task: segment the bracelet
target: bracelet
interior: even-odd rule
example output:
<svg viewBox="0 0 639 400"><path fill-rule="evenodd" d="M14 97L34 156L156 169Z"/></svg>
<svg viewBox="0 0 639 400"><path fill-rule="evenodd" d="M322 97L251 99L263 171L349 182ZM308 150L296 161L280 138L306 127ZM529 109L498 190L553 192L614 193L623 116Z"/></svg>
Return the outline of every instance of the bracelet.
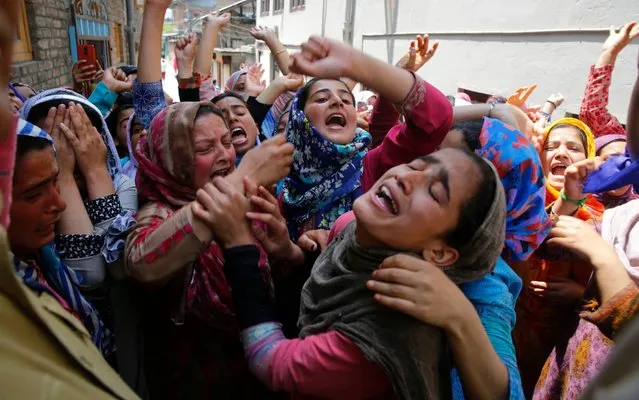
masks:
<svg viewBox="0 0 639 400"><path fill-rule="evenodd" d="M490 103L490 108L487 115L489 118L493 118L492 115L492 113L495 107L495 103Z"/></svg>
<svg viewBox="0 0 639 400"><path fill-rule="evenodd" d="M562 199L571 203L575 204L580 208L582 208L586 202L587 201L587 197L585 197L579 200L571 199L567 197L563 189L560 191L560 195Z"/></svg>
<svg viewBox="0 0 639 400"><path fill-rule="evenodd" d="M550 100L546 100L546 102L552 104L556 110L558 107L556 103Z"/></svg>
<svg viewBox="0 0 639 400"><path fill-rule="evenodd" d="M545 118L547 122L549 122L551 121L551 117L552 117L550 113L547 113L543 111L539 111L540 114Z"/></svg>
<svg viewBox="0 0 639 400"><path fill-rule="evenodd" d="M286 52L287 50L288 49L284 48L280 50L275 53L274 52L274 56L277 56L282 53Z"/></svg>

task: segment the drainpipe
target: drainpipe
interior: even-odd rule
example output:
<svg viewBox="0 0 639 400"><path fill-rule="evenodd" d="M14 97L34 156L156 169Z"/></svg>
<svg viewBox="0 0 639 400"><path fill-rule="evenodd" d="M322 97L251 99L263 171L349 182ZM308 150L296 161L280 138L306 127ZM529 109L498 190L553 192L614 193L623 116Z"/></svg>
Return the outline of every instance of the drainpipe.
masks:
<svg viewBox="0 0 639 400"><path fill-rule="evenodd" d="M136 42L135 38L134 17L134 0L125 0L126 4L127 24L126 29L128 45L129 55L129 64L133 65L137 64L136 55Z"/></svg>
<svg viewBox="0 0 639 400"><path fill-rule="evenodd" d="M343 39L344 43L352 46L354 39L354 26L356 10L356 0L347 0L346 5L346 11L345 18L343 35Z"/></svg>
<svg viewBox="0 0 639 400"><path fill-rule="evenodd" d="M324 36L325 36L326 25L327 9L327 0L323 0L322 11L322 26L321 35Z"/></svg>

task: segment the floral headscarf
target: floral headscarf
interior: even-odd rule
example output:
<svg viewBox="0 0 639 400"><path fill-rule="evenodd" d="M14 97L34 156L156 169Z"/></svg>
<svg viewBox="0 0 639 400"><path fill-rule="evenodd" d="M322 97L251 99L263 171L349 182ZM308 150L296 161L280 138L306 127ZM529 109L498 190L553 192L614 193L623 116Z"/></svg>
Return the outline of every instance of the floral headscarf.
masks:
<svg viewBox="0 0 639 400"><path fill-rule="evenodd" d="M551 229L551 222L545 210L545 181L540 159L538 154L534 147L522 133L510 127L495 119L485 118L479 138L480 147L475 152L480 156L490 161L497 170L506 195L506 229L505 244L501 256L508 262L513 261L526 260L539 246L545 239Z"/></svg>
<svg viewBox="0 0 639 400"><path fill-rule="evenodd" d="M333 143L325 138L311 124L303 110L299 109L299 91L291 106L289 121L287 127L287 138L295 147L291 172L285 179L282 187L281 200L291 236L295 241L302 233L303 227L314 217L312 229L329 229L341 214L351 210L353 202L361 193L360 179L362 172L364 158L372 141L371 135L358 127L354 139L351 143L343 145Z"/></svg>
<svg viewBox="0 0 639 400"><path fill-rule="evenodd" d="M291 102L295 95L294 92L285 92L276 99L266 115L261 127L261 132L265 137L270 138L274 136L276 130L282 115L290 109Z"/></svg>
<svg viewBox="0 0 639 400"><path fill-rule="evenodd" d="M65 308L76 316L84 325L91 335L92 341L105 357L115 351L115 344L113 336L101 319L98 312L93 306L82 294L79 288L82 283L82 276L78 274L61 260L52 243L39 249L38 269L34 263L21 260L14 256L13 263L17 274L29 288L38 293L46 292L58 300ZM19 120L17 131L18 136L25 136L39 138L47 141L53 146L53 139L44 131L24 120Z"/></svg>

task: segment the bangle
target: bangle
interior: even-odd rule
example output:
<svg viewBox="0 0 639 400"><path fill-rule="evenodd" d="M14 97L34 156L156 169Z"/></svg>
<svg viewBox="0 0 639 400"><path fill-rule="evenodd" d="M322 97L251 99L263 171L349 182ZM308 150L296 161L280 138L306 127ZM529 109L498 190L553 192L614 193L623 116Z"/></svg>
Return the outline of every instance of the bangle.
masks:
<svg viewBox="0 0 639 400"><path fill-rule="evenodd" d="M495 107L495 103L490 103L490 107L487 115L489 118L493 118L492 115L492 113Z"/></svg>
<svg viewBox="0 0 639 400"><path fill-rule="evenodd" d="M587 196L579 200L571 199L567 197L563 189L560 192L560 197L564 200L577 205L580 208L582 208L586 202L587 200Z"/></svg>
<svg viewBox="0 0 639 400"><path fill-rule="evenodd" d="M556 103L550 100L546 100L546 102L552 104L556 110L558 107Z"/></svg>
<svg viewBox="0 0 639 400"><path fill-rule="evenodd" d="M284 48L280 50L275 53L274 52L274 56L277 56L282 53L286 52L287 50L288 49Z"/></svg>

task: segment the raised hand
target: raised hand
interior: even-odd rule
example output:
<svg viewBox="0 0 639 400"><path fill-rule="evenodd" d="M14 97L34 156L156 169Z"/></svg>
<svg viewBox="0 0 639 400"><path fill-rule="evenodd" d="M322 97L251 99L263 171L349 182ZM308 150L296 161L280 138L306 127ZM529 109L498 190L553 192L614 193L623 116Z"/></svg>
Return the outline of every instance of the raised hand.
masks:
<svg viewBox="0 0 639 400"><path fill-rule="evenodd" d="M206 20L207 27L208 26L213 27L219 30L220 30L226 27L230 23L231 19L231 14L229 13L223 13L225 14L217 15L209 15Z"/></svg>
<svg viewBox="0 0 639 400"><path fill-rule="evenodd" d="M416 41L411 41L409 49L397 63L396 66L410 71L416 72L434 56L439 46L439 42L433 42L431 47L429 44L429 35L427 34L423 36L419 35L416 37ZM417 41L417 48L415 46Z"/></svg>
<svg viewBox="0 0 639 400"><path fill-rule="evenodd" d="M565 99L562 93L553 93L548 97L547 101L552 103L556 108L560 107L563 103Z"/></svg>
<svg viewBox="0 0 639 400"><path fill-rule="evenodd" d="M76 165L76 157L73 149L65 135L64 130L68 130L71 125L70 115L67 111L67 108L63 103L57 107L51 107L45 119L43 129L50 134L53 140L56 151L56 157L61 177L68 177L72 176Z"/></svg>
<svg viewBox="0 0 639 400"><path fill-rule="evenodd" d="M257 26L250 29L249 32L256 40L261 40L267 43L272 40L276 40L278 39L275 31L267 27L261 26Z"/></svg>
<svg viewBox="0 0 639 400"><path fill-rule="evenodd" d="M521 87L516 90L515 93L508 97L507 103L523 109L525 103L528 98L537 87L534 83L533 85Z"/></svg>
<svg viewBox="0 0 639 400"><path fill-rule="evenodd" d="M614 27L610 28L609 36L603 45L602 51L611 53L615 56L617 55L629 44L637 37L639 36L639 27L635 21L626 24L618 30Z"/></svg>
<svg viewBox="0 0 639 400"><path fill-rule="evenodd" d="M242 194L223 178L218 177L197 191L196 196L197 200L192 203L192 211L194 216L203 222L210 228L218 242L227 248L250 244L254 243L249 222L246 217L249 207L248 201Z"/></svg>
<svg viewBox="0 0 639 400"><path fill-rule="evenodd" d="M97 173L108 172L106 168L107 148L100 134L92 124L82 106L70 103L68 110L70 117L70 126L63 128L62 130L74 151L78 166L83 175L86 179Z"/></svg>
<svg viewBox="0 0 639 400"><path fill-rule="evenodd" d="M302 43L300 52L292 55L289 68L291 72L320 78L333 79L337 79L344 76L351 77L350 71L354 54L353 48L340 42L320 36L311 36L307 42Z"/></svg>
<svg viewBox="0 0 639 400"><path fill-rule="evenodd" d="M255 97L259 96L266 88L266 81L262 79L265 72L261 64L254 64L249 67L247 71L246 84L246 91L250 96Z"/></svg>
<svg viewBox="0 0 639 400"><path fill-rule="evenodd" d="M114 67L109 67L104 73L103 83L108 87L110 91L117 93L121 93L132 90L133 82L128 80L127 76L121 69Z"/></svg>
<svg viewBox="0 0 639 400"><path fill-rule="evenodd" d="M180 37L176 43L175 52L178 68L178 77L182 79L191 77L193 73L193 61L197 55L199 40L197 34L193 33L189 35Z"/></svg>
<svg viewBox="0 0 639 400"><path fill-rule="evenodd" d="M248 177L258 186L269 187L288 175L293 158L294 147L292 143L287 143L285 135L277 135L258 146L248 151L243 157L235 173L242 177Z"/></svg>
<svg viewBox="0 0 639 400"><path fill-rule="evenodd" d="M286 75L276 78L275 82L281 83L286 91L296 91L303 86L304 82L303 76L298 74L291 73L291 74Z"/></svg>

